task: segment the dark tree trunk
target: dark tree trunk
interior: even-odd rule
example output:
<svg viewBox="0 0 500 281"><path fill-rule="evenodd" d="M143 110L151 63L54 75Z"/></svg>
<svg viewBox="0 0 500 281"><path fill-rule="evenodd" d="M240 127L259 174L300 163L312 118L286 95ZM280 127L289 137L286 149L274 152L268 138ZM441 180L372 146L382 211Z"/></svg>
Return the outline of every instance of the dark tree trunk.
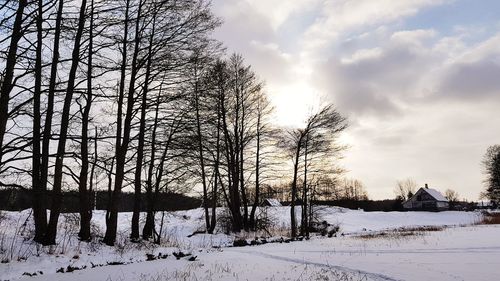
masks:
<svg viewBox="0 0 500 281"><path fill-rule="evenodd" d="M3 72L3 78L0 90L0 162L1 164L4 149L3 144L4 137L6 130L7 121L9 116L8 109L10 98L10 94L14 86L13 84L15 67L17 60L17 56L18 44L23 35L22 27L24 11L28 4L28 0L19 0L19 3L12 31L11 39L6 59L5 68Z"/></svg>
<svg viewBox="0 0 500 281"><path fill-rule="evenodd" d="M111 187L112 185L112 173L115 160L120 152L121 148L122 124L122 117L123 111L122 106L124 98L125 85L127 62L127 55L129 18L130 0L127 0L125 8L124 30L121 53L122 51L122 60L120 70L120 78L118 95L117 106L117 122L115 148L115 156L112 161L111 168L109 174L108 199L105 222L106 222L106 232L111 234L105 236L103 240L106 244L113 245L116 237L116 223L112 222L118 218L113 218L118 215L113 213L113 209L117 209L118 200L120 196L120 191L115 196ZM118 177L115 171L115 179ZM121 190L121 182L119 187Z"/></svg>
<svg viewBox="0 0 500 281"><path fill-rule="evenodd" d="M106 210L109 210L110 210L111 206L112 190L113 184L113 180L112 176L113 174L112 172L114 168L115 158L116 157L112 157L111 160L109 171L107 175L108 179L107 194L107 201ZM106 219L106 224L108 220L108 214L109 212L107 211L105 221Z"/></svg>
<svg viewBox="0 0 500 281"><path fill-rule="evenodd" d="M241 196L241 200L243 204L243 227L247 232L249 229L248 216L248 202L245 183L244 176L244 154L243 131L243 125L244 117L243 119L244 114L243 113L242 117L240 141L239 155L239 176L240 184Z"/></svg>
<svg viewBox="0 0 500 281"><path fill-rule="evenodd" d="M255 215L257 207L259 203L260 197L260 147L261 127L260 129L261 123L261 114L262 113L258 112L257 120L256 145L256 151L255 174L255 193L254 200L251 211L250 216L250 225L255 231L256 229L256 224Z"/></svg>
<svg viewBox="0 0 500 281"><path fill-rule="evenodd" d="M240 98L241 118L240 116L241 121L237 120L237 122L240 122L239 135L239 143L240 141L239 150L239 166L240 164L239 171L240 175L239 177L240 181L241 199L243 206L243 226L246 232L249 230L249 224L248 220L249 216L248 211L248 200L245 183L244 170L244 152L246 143L245 136L245 126L246 122L245 99L243 85L237 94L241 95Z"/></svg>
<svg viewBox="0 0 500 281"><path fill-rule="evenodd" d="M307 172L308 158L307 160L308 154L308 139L306 135L306 137L304 149L304 178L302 194L301 220L300 235L307 236L308 236L308 198L307 177Z"/></svg>
<svg viewBox="0 0 500 281"><path fill-rule="evenodd" d="M43 132L41 163L40 180L41 185L40 190L39 199L34 199L45 203L45 199L44 195L46 194L48 181L48 172L50 148L50 143L52 136L52 123L54 107L54 99L57 80L57 72L59 60L59 49L63 8L64 0L59 0L54 32L54 36L53 51L50 74L48 92L47 107L45 115L45 120ZM35 241L42 242L47 226L47 218L46 205L42 203L41 209L38 212L34 210L35 224L38 220L38 226L35 226L35 237Z"/></svg>
<svg viewBox="0 0 500 281"><path fill-rule="evenodd" d="M89 210L96 209L97 209L97 204L96 200L97 200L96 194L92 193L94 192L94 183L93 183L95 172L95 168L97 167L98 155L98 145L97 141L98 135L97 125L95 128L94 150L94 161L92 165L90 176L89 185L89 193L91 194L91 198L89 201ZM90 213L92 217L92 212L90 212Z"/></svg>
<svg viewBox="0 0 500 281"><path fill-rule="evenodd" d="M240 150L239 126L238 126L240 106L240 98L239 93L236 93L235 114L234 124L233 129L233 133L235 137L234 146L231 153L231 157L230 170L232 171L233 183L231 193L230 191L233 210L233 232L240 232L243 227L243 223L240 208L241 210L240 190L239 192L240 182L240 164L239 166L240 157L239 148Z"/></svg>
<svg viewBox="0 0 500 281"><path fill-rule="evenodd" d="M217 194L218 190L218 183L220 179L219 173L220 153L220 128L221 122L220 105L220 101L218 98L217 105L217 123L216 146L216 157L214 165L214 181L212 193L212 211L210 227L208 230L208 233L213 234L216 226L216 211L218 198Z"/></svg>
<svg viewBox="0 0 500 281"><path fill-rule="evenodd" d="M118 208L121 195L121 191L125 173L124 169L125 167L126 156L130 140L131 125L134 106L134 98L136 77L138 72L137 57L139 52L140 36L140 31L141 13L143 2L140 0L136 22L135 31L134 50L132 62L131 77L130 77L128 94L127 99L127 108L125 116L125 120L123 130L123 137L121 145L117 147L116 160L116 165L114 189L111 198L110 209L108 212L106 227L106 232L102 242L110 246L114 245L116 238L117 230ZM128 22L128 15L126 20ZM127 6L127 12L128 10L128 4ZM129 1L127 0L127 5Z"/></svg>
<svg viewBox="0 0 500 281"><path fill-rule="evenodd" d="M233 148L238 147L236 139L233 147L233 142L230 135L227 122L227 112L225 108L224 101L224 96L221 103L223 129L226 152L228 176L228 197L229 207L232 217L232 232L240 232L242 228L242 223L240 209L239 186L239 175L237 162L237 158L238 152ZM238 137L236 132L235 139Z"/></svg>
<svg viewBox="0 0 500 281"><path fill-rule="evenodd" d="M164 166L167 155L173 135L172 131L169 136L165 145L165 148L162 154L157 173L155 185L154 196L158 197L160 191L160 187L161 183L164 173ZM161 234L163 227L164 216L164 212L163 212L159 231L158 235L155 240L154 238L156 244L160 244L161 238ZM155 200L152 200L152 205L153 213L152 211L153 217L152 215L153 222L151 231L154 232L154 212L156 211Z"/></svg>
<svg viewBox="0 0 500 281"><path fill-rule="evenodd" d="M199 157L201 173L203 193L203 205L205 217L205 228L208 233L210 226L210 222L208 202L208 190L206 180L205 164L204 160L203 147L203 138L201 130L200 109L199 85L198 76L198 62L195 62L195 81L195 87L194 91L195 99L196 124L197 136L197 141Z"/></svg>
<svg viewBox="0 0 500 281"><path fill-rule="evenodd" d="M152 184L153 173L155 165L156 143L156 133L158 126L158 119L160 99L161 91L161 86L156 100L155 115L152 134L151 139L151 157L148 170L148 176L146 182L146 190L147 210L146 221L143 230L142 239L147 240L153 237L155 220L154 219L154 211L153 182Z"/></svg>
<svg viewBox="0 0 500 281"><path fill-rule="evenodd" d="M142 171L144 151L146 116L147 100L147 96L149 89L150 76L151 72L153 39L155 31L155 23L156 17L153 17L152 29L149 40L147 63L144 85L141 97L140 120L137 153L134 183L135 190L134 199L134 205L132 221L132 227L131 240L139 240L140 235L139 230L139 220L141 203L142 175Z"/></svg>
<svg viewBox="0 0 500 281"><path fill-rule="evenodd" d="M44 244L49 245L54 245L56 241L57 225L61 207L62 200L61 187L62 187L63 165L67 135L69 124L70 110L75 87L76 74L79 62L80 62L80 54L81 40L85 23L86 0L82 0L80 8L77 32L75 38L72 56L72 62L69 74L68 82L68 86L65 97L64 102L61 120L61 125L54 172L54 183L52 193L53 198L52 199L51 210L49 222L44 239Z"/></svg>
<svg viewBox="0 0 500 281"><path fill-rule="evenodd" d="M88 135L89 117L93 98L92 79L93 35L94 5L93 0L91 0L89 34L88 58L87 71L87 89L86 104L82 116L81 147L81 161L82 161L79 179L79 192L80 214L80 230L78 235L81 241L91 241L90 224L92 213L90 206L91 195L89 189L87 188L89 164L88 142Z"/></svg>
<svg viewBox="0 0 500 281"><path fill-rule="evenodd" d="M35 227L35 236L34 241L39 242L43 242L43 232L40 231L45 228L46 223L46 215L45 217L41 215L42 212L46 212L43 207L43 193L41 178L41 168L40 164L41 154L40 148L41 136L40 130L41 122L40 101L42 92L42 60L43 32L42 28L43 20L43 2L39 0L37 2L37 15L36 19L37 37L36 51L35 68L35 79L33 105L33 140L32 163L32 176L33 208Z"/></svg>
<svg viewBox="0 0 500 281"><path fill-rule="evenodd" d="M294 172L292 184L291 201L291 206L290 210L291 218L291 238L295 238L297 235L296 231L297 231L295 210L295 206L297 194L297 181L298 173L299 161L301 146L302 137L300 137L299 141L295 144L297 145L295 153Z"/></svg>
<svg viewBox="0 0 500 281"><path fill-rule="evenodd" d="M309 201L308 214L308 223L309 223L308 227L306 231L306 236L309 237L310 233L310 229L311 223L313 219L313 203L316 199L316 185L312 185L310 189L311 189L309 196Z"/></svg>

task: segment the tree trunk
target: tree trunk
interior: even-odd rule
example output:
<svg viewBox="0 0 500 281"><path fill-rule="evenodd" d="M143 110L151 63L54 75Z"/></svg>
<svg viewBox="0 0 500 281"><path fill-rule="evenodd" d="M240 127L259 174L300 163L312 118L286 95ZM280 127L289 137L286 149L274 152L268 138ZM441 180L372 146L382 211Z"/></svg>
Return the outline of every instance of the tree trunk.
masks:
<svg viewBox="0 0 500 281"><path fill-rule="evenodd" d="M115 160L120 152L122 131L122 117L123 111L122 106L124 98L125 81L126 77L127 60L128 28L129 18L130 0L126 0L125 10L124 29L122 45L122 60L120 70L120 78L117 105L117 124L115 146L115 156L112 161L109 173L108 200L105 219L106 225L106 233L108 233L108 228L113 228L109 230L110 234L108 239L110 245L113 245L116 236L116 226L113 227L112 210L117 207L113 205L119 204L115 200L119 200L119 196L113 196L112 183L112 172ZM102 240L106 242L106 237ZM113 236L112 233L115 233Z"/></svg>
<svg viewBox="0 0 500 281"><path fill-rule="evenodd" d="M95 173L95 168L97 167L98 155L98 148L97 137L98 139L97 125L95 128L94 150L94 161L91 170L89 184L89 194L91 194L91 198L89 201L89 210L97 209L97 198L96 194L94 190L94 186L93 182ZM91 216L92 218L92 212L90 212Z"/></svg>
<svg viewBox="0 0 500 281"><path fill-rule="evenodd" d="M240 150L239 126L238 126L240 106L240 98L239 93L236 93L235 114L234 124L233 129L233 133L235 137L234 146L231 159L232 160L231 167L233 179L232 198L233 212L234 216L233 221L233 232L240 232L243 227L243 223L240 208L241 210L240 189L239 191L240 183L240 164L239 166L240 157L239 148Z"/></svg>
<svg viewBox="0 0 500 281"><path fill-rule="evenodd" d="M150 76L151 72L153 39L155 31L155 23L156 17L153 17L152 29L149 40L148 53L146 71L144 84L141 98L140 123L139 128L138 143L136 163L134 183L135 190L134 199L134 205L132 221L132 227L131 240L138 240L140 236L139 229L139 221L141 201L142 177L142 171L144 151L145 133L146 118L147 96L149 89Z"/></svg>
<svg viewBox="0 0 500 281"><path fill-rule="evenodd" d="M308 154L308 138L306 135L306 138L304 148L304 178L302 196L301 220L300 235L307 236L308 236L308 196L307 191L308 193L307 182L307 172L308 158L307 160Z"/></svg>
<svg viewBox="0 0 500 281"><path fill-rule="evenodd" d="M258 112L257 120L256 145L256 151L255 174L255 193L254 200L251 211L250 216L250 225L255 231L256 229L256 224L255 215L257 207L259 203L260 195L260 147L261 127L260 129L261 123L261 114L262 113ZM260 111L260 105L259 103L259 107L258 111Z"/></svg>
<svg viewBox="0 0 500 281"><path fill-rule="evenodd" d="M225 141L226 157L228 176L228 194L227 198L228 204L232 217L232 230L235 232L241 232L241 216L240 211L238 191L239 183L238 178L235 166L236 166L235 152L229 131L226 117L227 113L224 103L224 96L221 103L222 114L221 112L223 126L224 140Z"/></svg>
<svg viewBox="0 0 500 281"><path fill-rule="evenodd" d="M46 212L43 207L43 193L41 178L41 172L40 161L41 157L40 144L41 140L40 127L41 121L40 102L42 91L42 68L43 26L43 2L40 0L37 1L37 15L36 19L37 37L36 49L35 70L35 79L33 105L33 134L32 169L32 192L33 208L35 227L35 236L34 241L38 242L42 242L43 238L43 234L40 230L44 229L46 224L46 214L45 217L41 215L42 212Z"/></svg>
<svg viewBox="0 0 500 281"><path fill-rule="evenodd" d="M129 89L127 99L127 108L125 116L125 120L123 130L123 137L121 145L117 147L116 156L116 165L114 189L111 197L110 210L108 210L108 219L106 225L106 232L102 242L110 246L114 245L116 238L117 230L118 206L121 195L121 191L125 173L124 169L125 167L126 156L130 140L130 134L134 103L134 98L136 77L138 69L137 58L139 52L141 11L143 3L142 0L139 5L135 29L135 42L132 63L131 75L129 83ZM127 13L128 9L129 0L127 0ZM127 17L126 21L128 21L128 14Z"/></svg>
<svg viewBox="0 0 500 281"><path fill-rule="evenodd" d="M154 196L158 197L159 194L161 181L163 176L164 168L164 164L167 154L169 150L170 143L172 138L172 134L170 134L164 149L160 162L156 179L155 186ZM155 241L156 244L160 244L162 229L163 229L164 217L164 212L162 212L162 217L159 232L157 237ZM151 231L154 232L154 213L156 210L155 202L153 199L152 204L152 206L153 222Z"/></svg>
<svg viewBox="0 0 500 281"><path fill-rule="evenodd" d="M205 217L205 228L208 233L210 226L210 222L208 202L208 192L206 180L205 164L204 159L203 151L201 126L200 113L200 106L199 101L200 103L199 90L198 71L197 67L198 62L196 60L195 65L195 87L194 91L195 101L196 125L197 135L197 141L199 157L201 173L203 193L203 205Z"/></svg>
<svg viewBox="0 0 500 281"><path fill-rule="evenodd" d="M147 240L153 237L154 229L154 208L153 186L152 181L155 164L156 144L156 133L158 126L158 119L159 109L161 90L161 84L160 87L156 102L155 115L152 134L151 139L151 157L148 170L148 176L146 182L146 188L147 210L146 221L143 230L142 239Z"/></svg>
<svg viewBox="0 0 500 281"><path fill-rule="evenodd" d="M87 90L86 103L82 117L81 146L81 161L82 161L79 179L79 192L80 214L80 230L78 235L81 241L91 241L90 223L92 212L90 205L91 196L87 187L89 166L88 139L88 133L89 117L93 98L92 79L93 34L94 6L93 0L91 0L90 16L89 37L87 73Z"/></svg>
<svg viewBox="0 0 500 281"><path fill-rule="evenodd" d="M207 233L213 234L216 226L216 211L218 198L217 193L219 178L219 174L220 152L220 127L221 123L220 118L221 120L220 107L220 99L217 102L217 122L216 145L216 157L214 165L214 181L212 193L212 211L210 227Z"/></svg>
<svg viewBox="0 0 500 281"><path fill-rule="evenodd" d="M112 157L111 160L109 171L109 172L107 175L108 179L107 194L107 199L106 210L110 210L111 206L112 190L113 183L112 172L114 168L115 158L116 157ZM108 220L108 216L109 212L107 211L105 219L107 225Z"/></svg>
<svg viewBox="0 0 500 281"><path fill-rule="evenodd" d="M302 138L302 136L301 136L298 141L296 145L297 145L295 154L294 171L292 186L291 203L290 213L291 215L291 238L295 238L297 236L296 231L297 231L295 211L295 204L297 193L297 184L298 170L298 166L300 154Z"/></svg>
<svg viewBox="0 0 500 281"><path fill-rule="evenodd" d="M57 72L59 60L59 51L62 17L64 0L59 0L54 32L54 42L49 83L47 105L43 134L42 147L40 179L41 184L40 189L39 199L35 199L45 203L46 198L45 197L47 189L48 177L49 156L50 152L50 143L52 136L52 123L54 107L54 98L57 79ZM47 218L46 205L42 203L41 209L38 212L34 210L35 224L35 241L40 242L41 243L45 234L47 226ZM38 221L38 227L37 225L36 221Z"/></svg>
<svg viewBox="0 0 500 281"><path fill-rule="evenodd" d="M75 87L76 74L79 62L80 62L80 54L81 40L85 22L86 0L82 0L80 8L77 32L75 38L72 56L72 62L69 74L68 82L68 86L65 97L64 102L61 120L61 125L54 172L54 183L52 193L52 202L49 222L44 239L44 245L54 245L56 241L57 226L62 200L61 188L62 186L62 176L63 162L67 137L67 133L69 125L70 110Z"/></svg>
<svg viewBox="0 0 500 281"><path fill-rule="evenodd" d="M3 153L3 141L6 130L6 127L8 119L8 110L10 98L10 94L14 86L13 83L15 67L17 60L17 56L18 44L23 35L22 27L24 11L28 4L28 0L19 0L19 3L12 31L11 39L5 63L5 69L3 72L3 78L0 90L0 162L1 164Z"/></svg>
<svg viewBox="0 0 500 281"><path fill-rule="evenodd" d="M240 89L237 95L241 95L240 105L239 106L241 109L241 114L240 121L236 119L236 123L240 122L239 129L239 145L238 149L239 157L239 175L241 195L241 199L243 206L243 226L246 232L249 230L248 215L248 201L246 191L245 181L244 174L244 157L245 141L244 137L246 116L245 112L244 93L243 89Z"/></svg>
<svg viewBox="0 0 500 281"><path fill-rule="evenodd" d="M241 133L240 142L240 149L239 153L240 153L239 159L240 157L239 166L240 164L239 171L240 188L241 192L241 199L243 206L243 226L246 232L247 231L249 230L248 216L249 218L248 209L248 200L247 196L245 183L244 178L244 150L243 137L243 133ZM242 121L242 126L241 131L243 131L243 123Z"/></svg>

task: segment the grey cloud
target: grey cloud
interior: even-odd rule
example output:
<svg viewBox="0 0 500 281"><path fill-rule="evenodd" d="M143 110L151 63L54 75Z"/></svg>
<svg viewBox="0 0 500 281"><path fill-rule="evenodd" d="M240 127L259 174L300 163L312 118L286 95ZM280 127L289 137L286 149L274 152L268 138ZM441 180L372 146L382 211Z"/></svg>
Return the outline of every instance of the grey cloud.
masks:
<svg viewBox="0 0 500 281"><path fill-rule="evenodd" d="M319 77L325 93L329 93L330 97L342 107L354 114L367 114L384 116L390 114L397 114L400 110L396 102L417 95L414 91L419 73L425 70L430 60L421 54L404 46L398 45L383 49L380 56L348 63L342 63L333 59L319 67L315 76Z"/></svg>
<svg viewBox="0 0 500 281"><path fill-rule="evenodd" d="M294 62L290 60L288 55L282 52L277 45L265 44L254 41L248 51L248 58L251 62L257 74L269 82L275 84L286 84L290 82L293 76L291 70Z"/></svg>
<svg viewBox="0 0 500 281"><path fill-rule="evenodd" d="M275 36L271 24L268 19L254 10L246 2L230 1L216 1L214 7L215 13L221 17L224 21L221 27L215 31L215 37L223 42L229 48L231 52L246 53L251 42L255 40L263 42L272 41Z"/></svg>
<svg viewBox="0 0 500 281"><path fill-rule="evenodd" d="M463 63L455 64L448 69L448 73L445 73L443 80L440 84L436 96L443 98L451 98L457 100L464 100L469 102L473 100L493 98L500 100L500 64L491 60L487 59L478 62L470 63Z"/></svg>

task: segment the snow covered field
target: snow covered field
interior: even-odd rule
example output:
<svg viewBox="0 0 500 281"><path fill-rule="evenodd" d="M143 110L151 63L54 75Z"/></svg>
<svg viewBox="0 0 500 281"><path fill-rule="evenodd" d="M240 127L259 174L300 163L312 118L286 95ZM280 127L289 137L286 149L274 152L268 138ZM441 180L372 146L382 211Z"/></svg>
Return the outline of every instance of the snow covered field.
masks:
<svg viewBox="0 0 500 281"><path fill-rule="evenodd" d="M224 247L232 244L234 237L223 234L186 236L203 227L202 211L199 209L168 214L165 242L160 248L149 244L135 244L127 242L130 214L120 214L121 241L117 247L109 247L96 243L79 243L74 237L74 229L70 228L72 216L68 215L61 224L58 247L51 249L40 249L22 237L29 237L31 224L28 210L20 213L3 212L0 230L2 252L0 257L5 260L7 254L12 255L8 263L0 263L0 280L231 280L462 280L496 280L500 266L500 227L496 225L472 225L480 219L480 214L472 212L366 212L330 207L322 209L321 219L340 226L340 234L335 238L314 237L308 241L281 243L244 247ZM276 229L285 229L288 225L288 207L269 208L269 215L278 221ZM95 212L96 232L104 229L103 212ZM417 226L445 226L451 226L439 231L420 231ZM146 262L146 252L155 256L169 254L166 258ZM55 273L62 267L66 272L69 266L75 268L87 268L67 273ZM171 254L180 251L193 255L178 259ZM399 228L416 228L411 231L393 231ZM37 273L33 278L25 275ZM187 260L195 256L194 262ZM27 221L25 229L21 227Z"/></svg>

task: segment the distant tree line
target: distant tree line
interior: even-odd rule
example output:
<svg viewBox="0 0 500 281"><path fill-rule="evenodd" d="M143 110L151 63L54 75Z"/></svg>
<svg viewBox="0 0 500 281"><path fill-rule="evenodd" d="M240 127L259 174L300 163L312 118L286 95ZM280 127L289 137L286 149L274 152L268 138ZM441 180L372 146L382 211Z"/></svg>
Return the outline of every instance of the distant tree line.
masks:
<svg viewBox="0 0 500 281"><path fill-rule="evenodd" d="M64 210L71 193L76 190L80 217L79 237L83 242L92 240L90 224L92 218L93 196L97 190L99 205L103 199L106 211L106 231L102 241L109 246L116 241L118 213L132 197L124 191L133 191L130 240L145 239L159 241L155 220L156 212L170 208L161 194L185 193L200 189L206 233L213 233L216 225L216 207L222 205L230 211L232 231L256 229L256 210L261 198L261 187L286 174L290 182L291 206L291 236L307 235L312 203L319 194L321 177L339 175L336 160L344 147L337 143L337 137L347 126L347 120L331 105L326 105L311 114L301 128L276 128L271 122L272 107L264 91L264 85L241 55L225 55L223 46L210 35L222 22L210 11L210 2L206 0L165 1L161 0L7 0L0 3L0 187L29 190L35 225L35 241L44 245L55 245L60 213ZM295 204L299 199L303 205L300 226L296 221ZM146 211L146 222L140 230L140 211ZM364 196L354 187L348 191L358 196Z"/></svg>
<svg viewBox="0 0 500 281"><path fill-rule="evenodd" d="M20 189L9 188L0 190L0 210L19 211L31 208L33 199L31 191ZM158 202L158 207L157 211L169 211L186 210L200 207L202 203L200 199L177 193L167 193L163 192L158 194L158 198L154 199ZM79 191L62 191L62 198L61 213L72 213L79 212ZM106 210L108 198L107 192L103 191L90 193L91 205L91 209L100 210ZM119 207L119 212L132 212L134 205L134 193L124 192ZM141 195L141 211L145 212L147 210L145 194ZM50 200L51 196L50 191L45 194L45 200Z"/></svg>

